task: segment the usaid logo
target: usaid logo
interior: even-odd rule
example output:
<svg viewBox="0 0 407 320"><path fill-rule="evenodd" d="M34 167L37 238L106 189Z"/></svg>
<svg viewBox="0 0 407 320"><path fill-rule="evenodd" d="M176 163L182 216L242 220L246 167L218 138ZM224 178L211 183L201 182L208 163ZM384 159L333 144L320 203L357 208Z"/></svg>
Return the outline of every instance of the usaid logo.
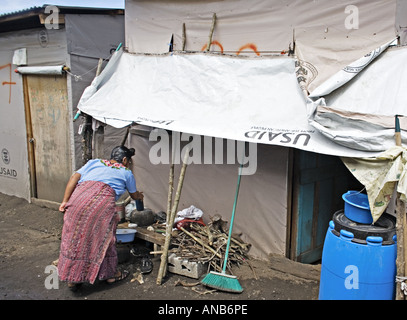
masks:
<svg viewBox="0 0 407 320"><path fill-rule="evenodd" d="M10 162L10 155L7 149L3 148L5 149L2 149L1 153L1 157L4 163L8 165Z"/></svg>
<svg viewBox="0 0 407 320"><path fill-rule="evenodd" d="M17 172L16 170L4 167L0 167L0 177L4 177L13 179L17 179ZM9 151L7 149L3 148L1 151L1 157L2 161L5 165L9 165L11 159Z"/></svg>

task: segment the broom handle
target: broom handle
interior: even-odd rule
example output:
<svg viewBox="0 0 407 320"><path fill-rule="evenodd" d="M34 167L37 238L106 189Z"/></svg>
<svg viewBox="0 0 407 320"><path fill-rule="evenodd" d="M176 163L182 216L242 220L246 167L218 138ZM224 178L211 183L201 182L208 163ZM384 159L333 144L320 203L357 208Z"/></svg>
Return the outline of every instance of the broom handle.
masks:
<svg viewBox="0 0 407 320"><path fill-rule="evenodd" d="M225 257L223 266L222 273L225 273L226 271L227 264L229 251L231 240L233 226L235 213L236 209L238 196L239 192L241 178L241 174L243 165L243 158L239 169L238 181L236 189L235 197L232 214L228 238L227 245L225 253Z"/></svg>

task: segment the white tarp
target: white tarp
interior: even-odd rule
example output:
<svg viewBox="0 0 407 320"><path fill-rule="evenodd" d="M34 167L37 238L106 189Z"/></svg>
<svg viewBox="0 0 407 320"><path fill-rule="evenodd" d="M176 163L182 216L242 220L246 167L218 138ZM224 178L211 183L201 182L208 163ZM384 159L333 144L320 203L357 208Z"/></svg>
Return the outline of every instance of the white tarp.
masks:
<svg viewBox="0 0 407 320"><path fill-rule="evenodd" d="M397 0L343 0L339 1L325 0L226 0L218 1L196 0L190 1L146 0L125 0L126 12L125 20L126 38L126 46L131 53L167 53L172 37L174 50L182 50L183 24L185 24L185 50L200 51L206 47L211 26L213 13L217 16L211 51L220 51L228 54L255 55L265 55L287 53L295 39L295 53L300 60L304 87L310 92L339 70L389 40L396 37L395 20Z"/></svg>
<svg viewBox="0 0 407 320"><path fill-rule="evenodd" d="M407 92L404 87L407 79L407 71L404 65L407 58L407 49L402 47L387 49L390 43L375 50L337 73L309 95L308 105L312 126L334 142L350 148L367 151L384 151L394 146L395 115L407 116L407 111L406 103L407 99ZM404 141L407 137L407 120L401 117L401 134Z"/></svg>
<svg viewBox="0 0 407 320"><path fill-rule="evenodd" d="M176 131L221 138L291 147L314 152L342 156L372 156L372 153L349 149L332 142L309 125L305 98L299 86L295 72L295 60L290 58L248 58L220 56L211 54L172 54L155 56L130 54L118 51L104 70L85 91L78 106L80 110L101 121L116 127L122 127L133 122L145 125Z"/></svg>

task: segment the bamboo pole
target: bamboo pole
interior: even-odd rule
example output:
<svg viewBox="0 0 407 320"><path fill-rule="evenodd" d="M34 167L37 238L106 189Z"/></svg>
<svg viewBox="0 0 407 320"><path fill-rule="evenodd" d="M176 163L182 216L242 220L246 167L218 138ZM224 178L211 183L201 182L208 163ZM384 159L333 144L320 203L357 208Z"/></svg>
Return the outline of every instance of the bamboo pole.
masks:
<svg viewBox="0 0 407 320"><path fill-rule="evenodd" d="M189 147L184 156L183 162L180 174L174 201L173 206L172 204L171 214L166 227L166 232L165 241L163 249L163 253L161 256L161 261L156 283L160 285L166 269L168 256L168 252L170 244L172 231L173 226L177 210L182 188L186 170L187 166L187 162L189 157Z"/></svg>
<svg viewBox="0 0 407 320"><path fill-rule="evenodd" d="M173 187L174 181L174 169L175 155L176 151L177 153L176 146L173 146L173 148L171 151L171 159L169 177L169 187L168 191L167 208L167 212L166 221L167 225L168 225L170 214L171 216L172 202L173 195L174 185Z"/></svg>
<svg viewBox="0 0 407 320"><path fill-rule="evenodd" d="M169 219L171 215L172 199L173 189L174 171L174 165L172 162L170 166L169 181L168 195L167 206L167 211L166 222L168 226Z"/></svg>
<svg viewBox="0 0 407 320"><path fill-rule="evenodd" d="M166 226L171 225L172 225L170 221L171 219L172 204L173 192L174 186L173 188L174 172L174 164L175 150L173 150L172 153L170 168L169 179L169 185L168 194L167 205ZM164 266L163 267L163 277L165 277L167 272L167 259Z"/></svg>

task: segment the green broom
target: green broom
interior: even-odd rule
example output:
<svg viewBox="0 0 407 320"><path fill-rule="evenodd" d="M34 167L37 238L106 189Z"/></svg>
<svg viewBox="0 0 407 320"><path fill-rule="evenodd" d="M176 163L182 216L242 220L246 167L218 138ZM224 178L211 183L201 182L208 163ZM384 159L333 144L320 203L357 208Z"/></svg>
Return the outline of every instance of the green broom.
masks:
<svg viewBox="0 0 407 320"><path fill-rule="evenodd" d="M201 283L209 287L220 290L230 292L237 293L241 293L243 290L236 276L226 274L226 270L231 239L232 231L237 202L240 184L242 167L243 167L243 160L239 169L238 180L235 197L229 231L227 245L225 253L225 257L223 265L222 273L212 271L205 276Z"/></svg>

